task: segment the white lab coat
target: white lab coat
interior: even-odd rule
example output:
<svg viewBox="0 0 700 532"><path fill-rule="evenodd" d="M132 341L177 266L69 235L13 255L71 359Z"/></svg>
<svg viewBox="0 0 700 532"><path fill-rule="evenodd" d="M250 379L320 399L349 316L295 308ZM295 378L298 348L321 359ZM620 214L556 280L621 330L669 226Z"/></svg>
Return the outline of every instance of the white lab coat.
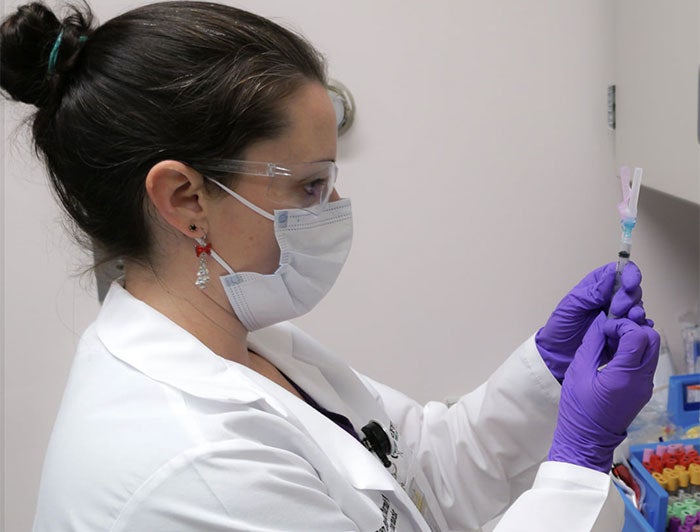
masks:
<svg viewBox="0 0 700 532"><path fill-rule="evenodd" d="M544 462L556 419L559 388L529 339L483 385L450 408L434 401L423 407L400 393L359 374L296 327L285 323L250 334L249 347L268 359L325 408L349 417L357 432L372 419L390 428L398 448L389 470L355 439L300 399L250 369L217 356L190 334L114 283L94 324L83 333L45 460L34 528L37 532L88 531L134 532L221 531L430 531L426 519L441 530L474 530L510 506L497 531L613 531L622 529L622 504L607 475L570 464Z"/></svg>

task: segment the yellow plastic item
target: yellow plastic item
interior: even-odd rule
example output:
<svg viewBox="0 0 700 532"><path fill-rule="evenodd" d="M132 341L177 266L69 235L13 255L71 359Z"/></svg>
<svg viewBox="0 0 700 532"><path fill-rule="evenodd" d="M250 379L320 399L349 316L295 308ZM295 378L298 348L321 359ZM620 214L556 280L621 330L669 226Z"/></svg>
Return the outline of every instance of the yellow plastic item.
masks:
<svg viewBox="0 0 700 532"><path fill-rule="evenodd" d="M678 479L680 487L684 489L688 487L690 479L690 475L688 471L684 469L685 470L679 471L678 470L679 479Z"/></svg>
<svg viewBox="0 0 700 532"><path fill-rule="evenodd" d="M696 486L700 486L700 468L693 468L695 469L691 469L690 476L690 484Z"/></svg>
<svg viewBox="0 0 700 532"><path fill-rule="evenodd" d="M668 485L667 482L665 475L657 472L655 472L651 474L663 488L666 489ZM698 472L698 478L700 482L700 472Z"/></svg>
<svg viewBox="0 0 700 532"><path fill-rule="evenodd" d="M665 476L667 483L666 488L669 493L673 493L678 490L679 480L679 473L675 471L671 471L667 473L666 472Z"/></svg>

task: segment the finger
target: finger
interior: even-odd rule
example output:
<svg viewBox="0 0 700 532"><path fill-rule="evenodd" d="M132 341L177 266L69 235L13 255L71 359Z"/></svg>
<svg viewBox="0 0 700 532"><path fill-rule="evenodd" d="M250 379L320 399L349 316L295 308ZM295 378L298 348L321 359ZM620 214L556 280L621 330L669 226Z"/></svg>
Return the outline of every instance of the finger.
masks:
<svg viewBox="0 0 700 532"><path fill-rule="evenodd" d="M608 276L613 275L616 270L617 264L616 262L611 262L597 268L588 273L582 280L577 283L576 287L585 286L597 283L603 278Z"/></svg>
<svg viewBox="0 0 700 532"><path fill-rule="evenodd" d="M602 329L607 338L619 340L625 335L640 329L638 325L626 318L618 318L614 319L608 319L602 322Z"/></svg>
<svg viewBox="0 0 700 532"><path fill-rule="evenodd" d="M642 305L636 305L631 308L628 312L626 317L641 326L647 325L646 315L645 310Z"/></svg>
<svg viewBox="0 0 700 532"><path fill-rule="evenodd" d="M651 319L647 319L646 321L646 325L651 328L653 328L655 324L655 322Z"/></svg>
<svg viewBox="0 0 700 532"><path fill-rule="evenodd" d="M623 269L621 276L621 285L625 291L629 292L641 286L642 276L641 272L635 263L630 260Z"/></svg>
<svg viewBox="0 0 700 532"><path fill-rule="evenodd" d="M605 357L605 363L609 362L617 351L619 342L619 339L617 338L606 337L606 347L604 353Z"/></svg>
<svg viewBox="0 0 700 532"><path fill-rule="evenodd" d="M625 317L631 308L640 304L642 297L642 290L640 286L635 287L631 287L629 291L625 289L618 290L614 295L610 307L610 312L614 315L620 317Z"/></svg>
<svg viewBox="0 0 700 532"><path fill-rule="evenodd" d="M577 308L586 312L593 310L601 309L610 302L615 279L615 263L610 263L591 272L581 281L576 286L571 293L578 303Z"/></svg>
<svg viewBox="0 0 700 532"><path fill-rule="evenodd" d="M591 324L584 336L581 344L569 368L569 371L595 372L603 362L603 354L606 341L606 336L603 330L603 325L606 320L605 314L601 312Z"/></svg>
<svg viewBox="0 0 700 532"><path fill-rule="evenodd" d="M658 332L647 326L643 326L642 329L647 336L648 340L648 344L643 356L642 365L645 369L653 375L657 365L660 351L660 336Z"/></svg>
<svg viewBox="0 0 700 532"><path fill-rule="evenodd" d="M610 338L619 340L617 349L612 359L606 369L638 368L642 361L649 343L649 337L644 329L629 319L621 319L607 320L603 325L603 332Z"/></svg>

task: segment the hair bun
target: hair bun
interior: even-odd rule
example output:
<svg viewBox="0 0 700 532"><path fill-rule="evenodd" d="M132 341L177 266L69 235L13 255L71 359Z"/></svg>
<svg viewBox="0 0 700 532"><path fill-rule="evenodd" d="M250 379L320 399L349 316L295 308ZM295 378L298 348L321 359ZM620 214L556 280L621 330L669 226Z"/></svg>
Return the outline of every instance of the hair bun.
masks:
<svg viewBox="0 0 700 532"><path fill-rule="evenodd" d="M68 72L74 65L82 44L81 36L89 33L92 15L88 8L87 14L80 13L74 6L72 13L61 22L45 4L34 2L18 7L16 12L5 19L0 27L0 85L13 99L40 107L47 103L60 83L61 74ZM49 70L49 60L59 35L61 34L60 46L54 53L54 67Z"/></svg>

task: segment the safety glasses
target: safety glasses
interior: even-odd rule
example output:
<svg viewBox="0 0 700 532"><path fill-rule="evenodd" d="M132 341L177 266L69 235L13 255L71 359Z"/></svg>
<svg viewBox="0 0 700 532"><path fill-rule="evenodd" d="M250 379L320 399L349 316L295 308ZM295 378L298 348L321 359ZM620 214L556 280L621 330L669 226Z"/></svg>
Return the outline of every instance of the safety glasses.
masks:
<svg viewBox="0 0 700 532"><path fill-rule="evenodd" d="M220 179L220 175L233 174L239 176L255 176L268 179L264 183L266 187L266 195L273 204L282 208L296 208L315 211L327 203L334 189L337 176L337 165L332 161L328 161L293 163L282 163L260 162L227 159L201 165L196 165L197 170L207 177Z"/></svg>

